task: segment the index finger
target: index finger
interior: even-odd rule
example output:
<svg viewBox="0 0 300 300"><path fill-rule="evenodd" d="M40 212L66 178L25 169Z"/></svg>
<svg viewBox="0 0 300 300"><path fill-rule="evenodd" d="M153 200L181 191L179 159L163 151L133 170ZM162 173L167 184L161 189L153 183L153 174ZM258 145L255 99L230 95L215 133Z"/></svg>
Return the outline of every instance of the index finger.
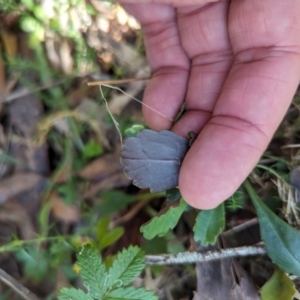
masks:
<svg viewBox="0 0 300 300"><path fill-rule="evenodd" d="M168 5L160 4L133 4L131 5L124 5L125 9L139 20L143 28L145 48L146 48L147 59L152 71L152 77L148 84L144 94L143 101L146 104L143 108L143 114L148 125L155 130L169 129L173 125L173 120L179 111L184 100L189 74L190 62L181 45L177 27L176 12L175 8ZM154 110L148 109L146 105L151 107ZM162 114L155 113L155 110Z"/></svg>

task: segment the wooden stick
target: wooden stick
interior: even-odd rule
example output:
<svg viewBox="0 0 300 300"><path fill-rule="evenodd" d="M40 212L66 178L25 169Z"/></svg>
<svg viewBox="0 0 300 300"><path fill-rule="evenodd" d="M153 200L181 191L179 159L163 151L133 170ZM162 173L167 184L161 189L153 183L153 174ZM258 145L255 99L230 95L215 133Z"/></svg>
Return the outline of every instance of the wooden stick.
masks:
<svg viewBox="0 0 300 300"><path fill-rule="evenodd" d="M186 252L175 254L146 255L145 260L146 265L162 265L177 264L194 263L198 263L211 261L237 257L252 256L266 254L265 248L261 246L243 246L245 247L232 248L224 249L216 251L208 251L204 253L196 252Z"/></svg>
<svg viewBox="0 0 300 300"><path fill-rule="evenodd" d="M148 77L143 77L141 78L131 78L115 80L110 80L96 81L92 81L87 83L88 86L108 85L113 84L117 84L128 83L138 81L146 81L151 79Z"/></svg>
<svg viewBox="0 0 300 300"><path fill-rule="evenodd" d="M4 271L5 270L0 269L0 281L1 281L6 285L8 286L13 290L19 295L26 300L39 300L39 298L30 291L20 283Z"/></svg>

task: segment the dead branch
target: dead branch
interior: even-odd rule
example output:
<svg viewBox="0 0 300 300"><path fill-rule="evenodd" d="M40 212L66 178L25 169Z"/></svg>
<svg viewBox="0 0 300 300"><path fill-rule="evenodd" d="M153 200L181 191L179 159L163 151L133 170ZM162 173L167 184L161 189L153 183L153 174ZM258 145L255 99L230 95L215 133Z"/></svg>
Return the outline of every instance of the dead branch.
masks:
<svg viewBox="0 0 300 300"><path fill-rule="evenodd" d="M244 246L246 247L231 248L218 251L209 251L204 253L194 252L184 252L173 255L173 254L150 255L146 255L145 259L145 263L149 265L164 265L175 264L194 263L198 263L236 257L254 256L259 255L266 254L266 249L262 246Z"/></svg>
<svg viewBox="0 0 300 300"><path fill-rule="evenodd" d="M24 299L27 300L38 300L40 299L36 296L20 283L4 271L5 270L0 269L0 281L1 281L6 285L8 286Z"/></svg>

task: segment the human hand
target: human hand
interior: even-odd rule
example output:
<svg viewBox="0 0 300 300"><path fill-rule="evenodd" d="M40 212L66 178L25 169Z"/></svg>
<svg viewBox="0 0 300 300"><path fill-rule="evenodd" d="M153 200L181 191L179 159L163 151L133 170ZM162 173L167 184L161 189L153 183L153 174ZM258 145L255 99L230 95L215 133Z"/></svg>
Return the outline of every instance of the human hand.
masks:
<svg viewBox="0 0 300 300"><path fill-rule="evenodd" d="M200 134L185 157L180 171L179 186L183 198L191 205L198 208L207 209L213 208L233 194L255 166L283 117L291 101L300 79L300 0L270 0L266 1L256 0L185 0L120 0L126 9L140 21L144 33L147 58L153 73L144 95L144 103L170 118L174 119L184 101L186 112L175 125L171 122L144 106L143 111L147 123L155 130L169 129L185 137L190 130Z"/></svg>

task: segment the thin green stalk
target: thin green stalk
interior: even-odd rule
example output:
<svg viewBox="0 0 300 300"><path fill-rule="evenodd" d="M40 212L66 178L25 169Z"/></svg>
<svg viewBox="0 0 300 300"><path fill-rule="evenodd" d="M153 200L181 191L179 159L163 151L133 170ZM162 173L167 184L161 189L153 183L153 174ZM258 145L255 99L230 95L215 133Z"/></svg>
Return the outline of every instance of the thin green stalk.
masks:
<svg viewBox="0 0 300 300"><path fill-rule="evenodd" d="M0 247L0 253L5 252L11 252L16 250L21 247L25 245L35 244L35 243L37 244L45 242L54 241L62 239L62 236L57 236L53 237L43 237L34 239L26 240L19 240L13 241L8 244L4 245ZM72 237L73 236L64 236L63 239L68 239Z"/></svg>

